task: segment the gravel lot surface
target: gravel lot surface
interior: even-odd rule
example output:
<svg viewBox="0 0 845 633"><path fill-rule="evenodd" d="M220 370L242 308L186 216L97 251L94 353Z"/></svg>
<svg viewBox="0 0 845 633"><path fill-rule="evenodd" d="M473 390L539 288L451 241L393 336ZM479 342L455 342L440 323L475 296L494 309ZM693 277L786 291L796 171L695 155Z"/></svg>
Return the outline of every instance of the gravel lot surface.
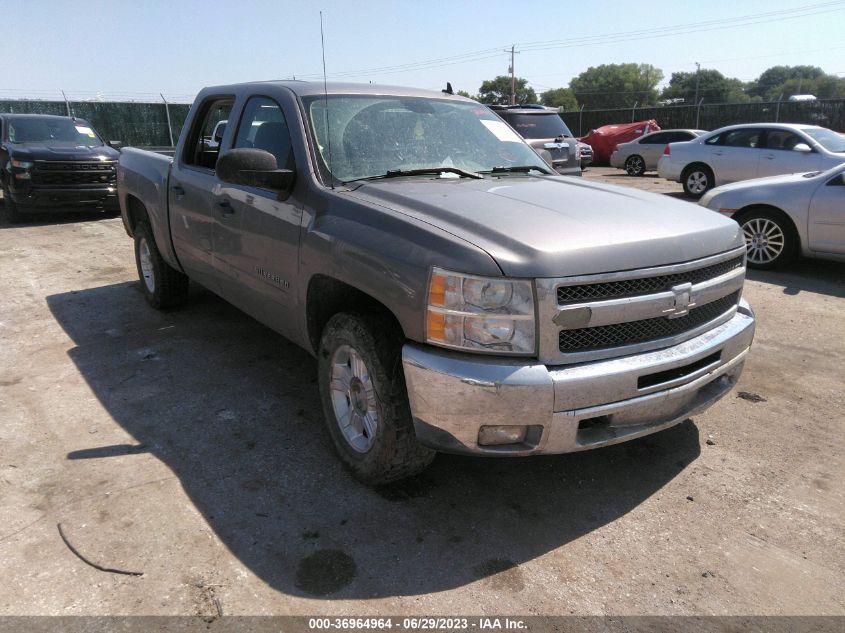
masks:
<svg viewBox="0 0 845 633"><path fill-rule="evenodd" d="M423 477L373 491L352 481L334 457L319 409L313 358L206 291L195 289L188 308L161 314L146 306L136 280L132 247L119 219L73 215L13 226L0 222L0 435L0 614L355 614L845 614L845 440L845 265L803 261L784 273L750 273L745 295L758 313L757 337L738 389L704 414L667 431L630 443L583 454L504 460L441 456ZM585 177L679 196L680 186L651 177L632 179L616 170L590 168ZM80 561L67 544L93 563L141 576L100 571Z"/></svg>

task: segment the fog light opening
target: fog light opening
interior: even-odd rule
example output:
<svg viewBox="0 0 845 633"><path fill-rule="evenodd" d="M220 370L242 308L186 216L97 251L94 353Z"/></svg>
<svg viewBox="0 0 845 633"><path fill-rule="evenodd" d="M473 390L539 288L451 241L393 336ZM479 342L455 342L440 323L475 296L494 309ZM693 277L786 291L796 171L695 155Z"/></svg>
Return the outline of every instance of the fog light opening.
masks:
<svg viewBox="0 0 845 633"><path fill-rule="evenodd" d="M490 426L482 426L479 431L478 438L478 445L483 446L503 445L524 443L528 429L527 425L492 425Z"/></svg>
<svg viewBox="0 0 845 633"><path fill-rule="evenodd" d="M584 419L579 421L578 430L595 429L609 427L611 420L611 416L608 415Z"/></svg>

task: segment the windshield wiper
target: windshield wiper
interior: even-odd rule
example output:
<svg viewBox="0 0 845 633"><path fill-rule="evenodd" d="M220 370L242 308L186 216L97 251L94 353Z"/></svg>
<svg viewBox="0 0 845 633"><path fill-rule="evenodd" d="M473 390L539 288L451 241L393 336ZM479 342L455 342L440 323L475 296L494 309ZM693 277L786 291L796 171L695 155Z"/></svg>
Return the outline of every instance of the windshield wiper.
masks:
<svg viewBox="0 0 845 633"><path fill-rule="evenodd" d="M463 177L475 179L483 179L482 175L478 173L469 171L454 167L448 166L446 167L439 167L412 169L406 170L399 169L389 170L383 174L353 179L345 182L353 182L374 180L408 176L423 175L436 175L442 173L451 173Z"/></svg>
<svg viewBox="0 0 845 633"><path fill-rule="evenodd" d="M501 166L493 167L490 173L494 174L503 173L527 173L531 171L537 171L547 175L551 173L550 171L542 167L534 165L523 165L519 166Z"/></svg>

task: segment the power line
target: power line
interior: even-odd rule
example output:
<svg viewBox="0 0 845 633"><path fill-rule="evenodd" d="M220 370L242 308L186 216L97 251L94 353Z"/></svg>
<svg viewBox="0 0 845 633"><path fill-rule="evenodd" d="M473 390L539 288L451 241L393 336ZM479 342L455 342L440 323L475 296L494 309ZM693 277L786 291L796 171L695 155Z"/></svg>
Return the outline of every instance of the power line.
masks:
<svg viewBox="0 0 845 633"><path fill-rule="evenodd" d="M781 10L735 17L727 24L724 19L623 32L572 38L565 40L556 40L529 42L520 46L527 51L541 51L553 49L589 46L639 40L657 37L667 37L692 33L706 32L787 20L844 10L845 1L839 0L832 2L819 3ZM330 75L335 78L347 78L365 74L392 74L416 70L430 69L484 60L500 56L501 46L445 57L423 60L396 65L335 72ZM296 74L303 78L322 77L321 73Z"/></svg>

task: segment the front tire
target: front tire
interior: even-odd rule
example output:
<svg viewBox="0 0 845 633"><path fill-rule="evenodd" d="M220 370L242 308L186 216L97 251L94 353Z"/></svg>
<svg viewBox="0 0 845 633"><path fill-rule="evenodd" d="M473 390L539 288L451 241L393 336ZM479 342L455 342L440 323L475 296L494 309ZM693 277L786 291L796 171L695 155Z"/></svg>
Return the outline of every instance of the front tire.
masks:
<svg viewBox="0 0 845 633"><path fill-rule="evenodd" d="M157 248L150 226L143 220L137 224L133 232L135 241L135 259L142 290L147 301L156 309L168 309L182 304L187 299L189 284L188 277L165 262Z"/></svg>
<svg viewBox="0 0 845 633"><path fill-rule="evenodd" d="M3 199L6 217L9 223L13 224L22 222L25 219L14 202L8 188L4 185L2 188L3 194Z"/></svg>
<svg viewBox="0 0 845 633"><path fill-rule="evenodd" d="M416 440L401 363L402 334L390 320L378 314L338 313L331 318L324 329L318 352L318 381L326 424L339 457L358 479L369 485L377 485L418 474L431 463L436 453L419 444Z"/></svg>
<svg viewBox="0 0 845 633"><path fill-rule="evenodd" d="M798 238L792 225L782 214L765 209L751 209L740 216L737 220L743 232L747 250L747 263L749 267L758 269L767 270L781 268L794 260L798 249Z"/></svg>
<svg viewBox="0 0 845 633"><path fill-rule="evenodd" d="M684 191L687 195L695 199L701 198L706 192L714 187L714 176L712 170L705 165L698 164L687 167L684 171L681 178Z"/></svg>
<svg viewBox="0 0 845 633"><path fill-rule="evenodd" d="M627 158L625 162L625 169L628 175L636 177L644 175L646 168L644 159L638 155L632 155Z"/></svg>

